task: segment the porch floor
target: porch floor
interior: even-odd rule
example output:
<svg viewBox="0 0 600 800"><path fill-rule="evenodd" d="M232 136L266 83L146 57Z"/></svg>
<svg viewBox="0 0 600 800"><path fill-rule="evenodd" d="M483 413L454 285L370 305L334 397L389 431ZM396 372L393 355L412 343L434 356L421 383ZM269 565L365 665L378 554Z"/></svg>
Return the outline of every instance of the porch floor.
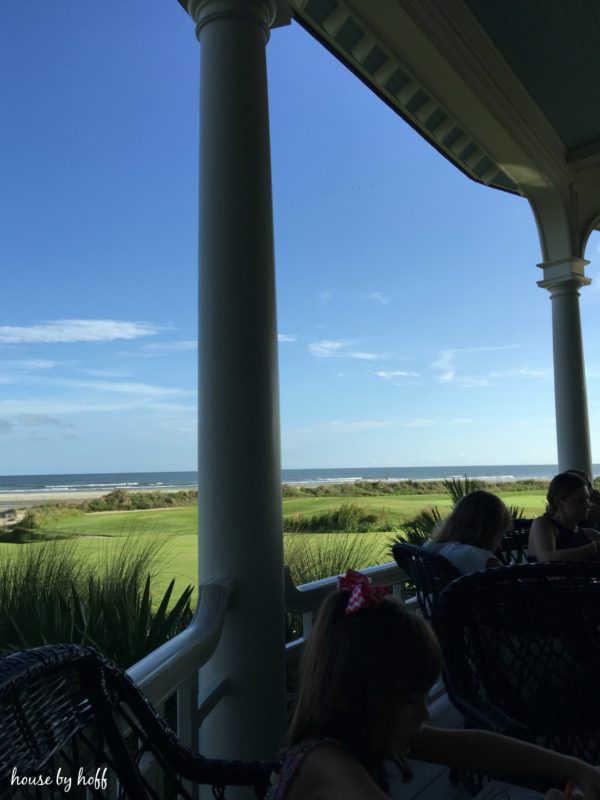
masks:
<svg viewBox="0 0 600 800"><path fill-rule="evenodd" d="M449 770L443 766L417 761L410 761L414 776L407 784L402 782L399 773L390 780L392 796L393 800L449 800L466 800L472 797L464 787L453 785L449 779ZM430 706L430 723L438 727L459 728L463 726L463 718L450 703L445 693Z"/></svg>

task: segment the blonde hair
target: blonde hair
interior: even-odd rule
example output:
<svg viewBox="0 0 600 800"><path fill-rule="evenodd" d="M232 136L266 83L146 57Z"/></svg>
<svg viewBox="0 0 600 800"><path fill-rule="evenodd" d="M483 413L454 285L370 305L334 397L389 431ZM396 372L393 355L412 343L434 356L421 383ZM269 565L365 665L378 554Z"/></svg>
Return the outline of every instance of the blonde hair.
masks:
<svg viewBox="0 0 600 800"><path fill-rule="evenodd" d="M501 499L490 492L482 490L476 490L464 496L459 500L451 513L439 526L432 535L432 540L439 543L456 541L494 552L498 547L503 534L510 529L512 522L508 509Z"/></svg>
<svg viewBox="0 0 600 800"><path fill-rule="evenodd" d="M379 786L387 792L387 781L383 768L383 759L392 759L409 775L401 753L396 752L397 732L396 716L398 705L407 702L415 695L427 692L438 678L441 668L441 653L437 639L431 627L425 620L406 610L399 600L386 596L379 605L345 615L349 591L343 590L330 595L323 603L302 659L295 711L288 734L288 744L292 745L306 739L329 737L343 743L364 766Z"/></svg>

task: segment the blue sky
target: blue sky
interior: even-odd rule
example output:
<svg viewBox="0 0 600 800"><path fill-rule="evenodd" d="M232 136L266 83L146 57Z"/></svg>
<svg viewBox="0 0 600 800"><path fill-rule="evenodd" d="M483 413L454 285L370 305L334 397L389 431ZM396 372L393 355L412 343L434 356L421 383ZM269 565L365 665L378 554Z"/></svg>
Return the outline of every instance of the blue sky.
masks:
<svg viewBox="0 0 600 800"><path fill-rule="evenodd" d="M550 296L536 286L541 258L534 220L525 200L468 181L295 24L273 31L268 50L281 380L282 460L283 467L327 467L555 463ZM174 0L83 3L63 0L56 3L11 3L4 10L0 35L1 149L0 267L2 276L0 331L0 474L196 469L198 45L193 24ZM600 332L600 280L581 292L593 457L600 461L600 359L594 346ZM596 278L600 235L594 234L588 246L589 277Z"/></svg>

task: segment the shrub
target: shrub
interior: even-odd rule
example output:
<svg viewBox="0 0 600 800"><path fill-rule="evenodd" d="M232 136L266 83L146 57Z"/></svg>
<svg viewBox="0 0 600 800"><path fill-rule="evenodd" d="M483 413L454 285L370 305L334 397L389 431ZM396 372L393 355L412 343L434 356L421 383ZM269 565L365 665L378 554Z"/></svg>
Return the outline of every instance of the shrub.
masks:
<svg viewBox="0 0 600 800"><path fill-rule="evenodd" d="M293 582L298 585L345 573L349 569L360 569L378 564L386 558L382 556L381 537L367 533L345 536L334 535L314 536L298 533L289 533L284 538L284 557ZM286 642L302 637L302 616L295 614L286 614ZM289 679L293 683L292 675L288 675Z"/></svg>
<svg viewBox="0 0 600 800"><path fill-rule="evenodd" d="M382 561L382 550L380 537L369 533L365 533L348 536L308 536L297 533L289 533L284 538L284 551L285 561L289 567L292 579L296 585L310 582L334 575L344 574L348 569L360 569L378 564Z"/></svg>
<svg viewBox="0 0 600 800"><path fill-rule="evenodd" d="M193 588L189 585L171 605L175 581L171 582L154 611L151 590L152 572L162 546L160 541L143 542L133 537L106 552L104 562L95 567L77 558L73 542L15 545L16 551L9 555L4 550L0 559L0 650L5 651L66 642L93 645L104 652L122 666L126 668L182 630L189 622L192 615L190 601Z"/></svg>
<svg viewBox="0 0 600 800"><path fill-rule="evenodd" d="M317 514L306 516L301 514L293 515L284 518L284 532L326 532L341 533L376 531L389 531L393 527L386 516L385 511L371 511L352 503L344 503L337 509Z"/></svg>
<svg viewBox="0 0 600 800"><path fill-rule="evenodd" d="M408 543L420 546L430 539L435 526L443 519L437 507L434 506L422 511L413 519L401 526L402 535L393 541L407 541Z"/></svg>
<svg viewBox="0 0 600 800"><path fill-rule="evenodd" d="M167 507L191 505L197 502L198 494L196 490L183 490L175 492L153 491L133 492L120 488L98 498L91 499L81 504L80 508L87 512L123 510L137 510Z"/></svg>

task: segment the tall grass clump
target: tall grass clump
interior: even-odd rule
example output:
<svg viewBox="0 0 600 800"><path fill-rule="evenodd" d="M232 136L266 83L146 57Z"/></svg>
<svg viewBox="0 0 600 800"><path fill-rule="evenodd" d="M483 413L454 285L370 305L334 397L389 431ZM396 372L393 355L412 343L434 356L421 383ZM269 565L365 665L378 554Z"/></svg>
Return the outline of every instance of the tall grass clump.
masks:
<svg viewBox="0 0 600 800"><path fill-rule="evenodd" d="M79 507L87 512L93 512L123 510L144 510L158 508L178 507L192 505L197 502L198 494L197 490L181 490L173 492L158 490L154 491L148 490L140 492L131 492L125 489L119 488L98 498L94 498L83 502Z"/></svg>
<svg viewBox="0 0 600 800"><path fill-rule="evenodd" d="M284 517L284 533L319 532L344 533L356 532L360 533L370 531L390 531L393 527L384 510L376 511L368 510L353 503L344 503L339 508L312 515L296 514Z"/></svg>
<svg viewBox="0 0 600 800"><path fill-rule="evenodd" d="M344 536L333 535L309 536L299 533L289 533L284 538L284 557L294 583L298 585L345 573L349 569L361 569L381 563L382 559L381 537L367 533Z"/></svg>
<svg viewBox="0 0 600 800"><path fill-rule="evenodd" d="M312 536L300 533L289 533L284 536L284 558L294 584L299 585L329 577L343 574L349 569L363 569L388 560L385 545L382 549L382 537L371 533L350 534L344 537L337 534ZM287 614L286 629L286 642L302 636L302 619L300 615Z"/></svg>
<svg viewBox="0 0 600 800"><path fill-rule="evenodd" d="M73 542L50 542L41 544L19 545L9 555L5 550L0 557L0 652L58 643L88 644L96 647L124 667L128 667L180 631L189 623L192 615L190 603L193 587L189 585L175 600L173 596L175 580L171 582L155 607L153 603L151 585L162 544L159 540L143 540L133 537L107 547L100 565L94 566L77 557Z"/></svg>

